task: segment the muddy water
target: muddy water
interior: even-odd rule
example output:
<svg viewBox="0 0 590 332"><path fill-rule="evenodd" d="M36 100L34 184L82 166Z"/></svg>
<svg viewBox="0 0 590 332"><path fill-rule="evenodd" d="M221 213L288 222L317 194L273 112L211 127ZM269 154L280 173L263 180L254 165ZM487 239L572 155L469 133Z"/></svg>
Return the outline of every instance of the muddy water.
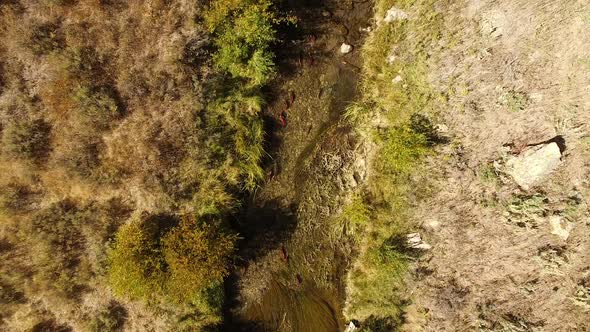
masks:
<svg viewBox="0 0 590 332"><path fill-rule="evenodd" d="M344 322L342 316L343 284L346 256L328 243L325 211L327 207L318 196L330 197L339 195L338 190L317 192L317 187L330 186L331 178L321 178L315 156L323 152L336 153L348 148L348 131L337 126L348 104L355 100L360 66L359 49L365 36L359 29L368 27L371 14L371 2L364 0L290 0L286 9L299 17L298 31L289 33L277 55L281 78L270 87L269 96L271 102L265 113L268 125L270 158L267 167L268 179L243 209L243 214L236 223L244 240L240 249L241 261L228 287L230 298L225 330L230 331L333 332L343 331ZM354 45L356 51L347 55L339 54L339 47L344 42ZM281 126L277 120L282 113L287 118L288 126ZM295 96L293 103L285 102Z"/></svg>
<svg viewBox="0 0 590 332"><path fill-rule="evenodd" d="M284 285L277 281L273 280L261 301L248 309L246 316L257 321L262 321L269 330L292 331L336 332L342 330L342 321L339 314L340 310L338 301L332 293L318 288L312 284L302 285L301 289L296 290Z"/></svg>

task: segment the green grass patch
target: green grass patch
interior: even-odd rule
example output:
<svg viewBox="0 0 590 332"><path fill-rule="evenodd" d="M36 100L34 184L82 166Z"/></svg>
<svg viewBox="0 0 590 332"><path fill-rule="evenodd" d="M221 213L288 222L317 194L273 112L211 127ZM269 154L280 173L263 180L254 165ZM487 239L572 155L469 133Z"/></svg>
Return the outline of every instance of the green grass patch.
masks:
<svg viewBox="0 0 590 332"><path fill-rule="evenodd" d="M407 0L403 1L381 0L375 3L376 18L383 18L392 5L407 12L411 19L389 23L382 22L367 39L362 51L364 61L362 91L362 99L348 109L347 116L366 136L375 141L379 147L372 165L372 176L362 196L362 202L353 202L354 210L344 209L342 220L355 220L358 211L368 212L366 225L358 235L360 244L360 256L355 267L350 271L348 305L345 313L347 318L364 321L365 330L373 330L375 326L391 331L401 323L405 301L400 294L404 286L403 277L407 269L408 257L404 252L403 239L410 229L408 221L411 214L409 197L417 192L420 185L411 176L420 170L421 160L432 151L432 146L440 141L436 129L431 120L441 99L434 93L427 80L428 69L427 62L430 56L430 47L442 36L442 17L433 11L434 0ZM369 124L377 116L385 126L374 128Z"/></svg>
<svg viewBox="0 0 590 332"><path fill-rule="evenodd" d="M510 90L504 94L501 98L502 104L506 106L507 110L511 112L516 112L523 111L530 103L530 98L526 93L512 90Z"/></svg>
<svg viewBox="0 0 590 332"><path fill-rule="evenodd" d="M538 228L540 219L546 215L547 211L548 198L545 195L538 193L531 195L521 195L513 197L505 206L506 210L508 213L508 221L520 227L528 229L533 228Z"/></svg>
<svg viewBox="0 0 590 332"><path fill-rule="evenodd" d="M483 163L479 168L478 173L480 179L483 183L490 184L496 186L500 184L500 175L493 162Z"/></svg>

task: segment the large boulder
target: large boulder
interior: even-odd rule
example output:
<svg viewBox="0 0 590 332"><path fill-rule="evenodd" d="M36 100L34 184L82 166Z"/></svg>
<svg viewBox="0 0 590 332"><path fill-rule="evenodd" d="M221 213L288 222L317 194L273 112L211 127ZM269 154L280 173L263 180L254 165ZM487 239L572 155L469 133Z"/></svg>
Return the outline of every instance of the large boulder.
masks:
<svg viewBox="0 0 590 332"><path fill-rule="evenodd" d="M527 190L538 184L542 181L557 168L561 160L561 152L557 143L552 143L536 146L528 149L518 156L507 161L507 173L511 175L515 182L522 188Z"/></svg>

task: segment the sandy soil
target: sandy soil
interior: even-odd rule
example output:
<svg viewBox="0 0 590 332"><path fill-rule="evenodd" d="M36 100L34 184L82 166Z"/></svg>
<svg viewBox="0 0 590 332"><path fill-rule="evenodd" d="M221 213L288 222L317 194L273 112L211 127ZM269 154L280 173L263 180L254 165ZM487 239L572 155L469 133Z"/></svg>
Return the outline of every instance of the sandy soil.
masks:
<svg viewBox="0 0 590 332"><path fill-rule="evenodd" d="M433 55L430 72L433 86L449 99L438 115L448 130L449 144L439 147L439 154L429 161L429 173L436 176L434 196L419 204L416 214L416 222L433 249L417 260L408 283L410 288L408 295L414 303L408 308L406 331L590 331L590 221L587 202L589 192L590 148L588 137L590 121L590 33L590 5L587 1L511 0L472 0L457 2L450 7L438 8L445 18L448 35L440 43L446 51ZM527 191L520 189L503 171L503 161L526 150L531 145L551 139L559 135L565 140L566 147L558 169L537 186ZM567 226L570 231L566 239L555 234L551 224L556 220Z"/></svg>

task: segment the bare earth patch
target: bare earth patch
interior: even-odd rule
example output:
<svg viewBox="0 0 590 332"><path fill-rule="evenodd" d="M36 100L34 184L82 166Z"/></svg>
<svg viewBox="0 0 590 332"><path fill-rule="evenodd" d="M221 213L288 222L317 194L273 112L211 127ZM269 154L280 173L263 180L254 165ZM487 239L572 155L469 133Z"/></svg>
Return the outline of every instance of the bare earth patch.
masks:
<svg viewBox="0 0 590 332"><path fill-rule="evenodd" d="M587 208L589 159L588 127L590 123L590 64L590 5L585 1L473 0L457 2L449 8L437 8L444 14L449 36L442 39L445 51L431 58L431 79L436 90L448 97L448 107L440 110L439 116L449 129L450 143L440 147L437 156L429 160L429 169L436 175L434 196L420 204L415 221L424 228L423 238L434 248L415 262L409 286L409 295L414 302L407 310L406 331L590 331L588 296L590 277L590 221ZM510 176L506 166L510 159L523 155L551 140L559 140L561 160L555 169L534 185L524 189Z"/></svg>

